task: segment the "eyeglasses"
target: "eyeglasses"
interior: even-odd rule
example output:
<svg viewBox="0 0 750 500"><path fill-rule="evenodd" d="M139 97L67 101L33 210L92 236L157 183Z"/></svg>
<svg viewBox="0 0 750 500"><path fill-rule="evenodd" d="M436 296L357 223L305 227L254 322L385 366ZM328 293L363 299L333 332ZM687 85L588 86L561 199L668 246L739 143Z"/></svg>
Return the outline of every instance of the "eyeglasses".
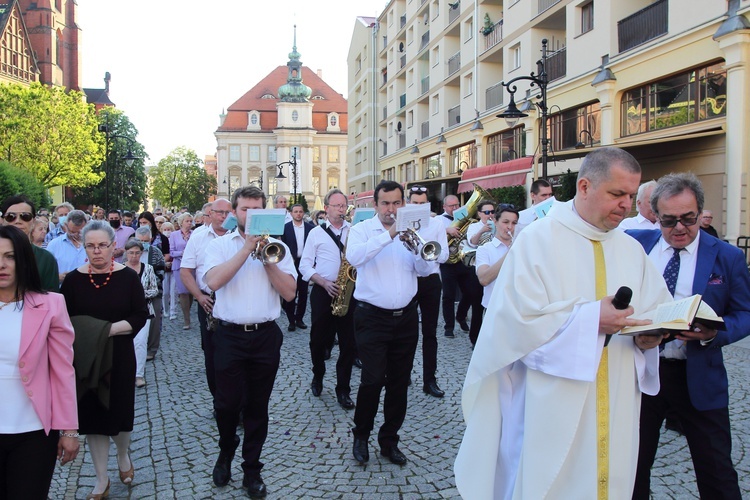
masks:
<svg viewBox="0 0 750 500"><path fill-rule="evenodd" d="M101 252L105 251L107 249L112 246L112 243L106 244L101 243L97 245L93 244L86 244L84 248L88 251L92 251L92 252L97 250Z"/></svg>
<svg viewBox="0 0 750 500"><path fill-rule="evenodd" d="M421 186L412 186L410 189L411 192L418 193L426 193L427 191L427 187Z"/></svg>
<svg viewBox="0 0 750 500"><path fill-rule="evenodd" d="M30 222L34 218L32 213L26 212L18 213L10 212L4 215L5 222L11 223L15 221L19 216L22 221L26 222Z"/></svg>
<svg viewBox="0 0 750 500"><path fill-rule="evenodd" d="M491 215L495 214L495 210L483 210L481 211L478 212L485 214L486 215Z"/></svg>
<svg viewBox="0 0 750 500"><path fill-rule="evenodd" d="M679 221L682 225L686 227L694 225L697 223L698 217L696 216L683 215L679 217L669 216L662 218L661 216L659 219L662 227L669 228L677 227L676 226Z"/></svg>
<svg viewBox="0 0 750 500"><path fill-rule="evenodd" d="M220 210L212 210L213 213L224 216L228 216L231 212L232 211Z"/></svg>
<svg viewBox="0 0 750 500"><path fill-rule="evenodd" d="M459 207L461 205L457 203L455 204L445 205L446 208L452 208L454 209Z"/></svg>
<svg viewBox="0 0 750 500"><path fill-rule="evenodd" d="M329 207L336 209L343 209L347 207L347 205L345 204L330 204Z"/></svg>

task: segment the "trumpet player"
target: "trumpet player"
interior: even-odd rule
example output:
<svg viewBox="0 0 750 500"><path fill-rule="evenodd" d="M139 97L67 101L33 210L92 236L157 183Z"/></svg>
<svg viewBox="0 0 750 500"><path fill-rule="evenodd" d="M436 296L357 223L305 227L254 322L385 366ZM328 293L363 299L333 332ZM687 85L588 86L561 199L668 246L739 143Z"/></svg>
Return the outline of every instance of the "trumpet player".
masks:
<svg viewBox="0 0 750 500"><path fill-rule="evenodd" d="M495 236L491 241L479 247L476 253L476 273L480 284L484 287L481 305L484 311L488 307L495 281L513 241L513 234L519 218L519 211L511 204L500 204L496 209L492 219L495 229Z"/></svg>
<svg viewBox="0 0 750 500"><path fill-rule="evenodd" d="M232 207L237 219L237 230L215 239L207 246L204 282L216 295L213 313L216 323L213 339L216 391L214 400L219 438L220 452L213 471L213 481L218 486L224 486L230 481L232 461L240 440L236 432L242 401L246 402L243 409L244 443L242 450L243 485L252 498L266 496L266 487L261 477L260 455L268 432L268 406L279 364L283 335L276 321L281 311L281 299L292 300L296 293L296 272L291 253L283 243L273 238L266 240L261 236L254 236L245 234L248 212L265 207L266 201L264 192L253 186L246 186L235 191L232 196ZM260 258L264 248L268 243L275 243L286 253L280 260Z"/></svg>
<svg viewBox="0 0 750 500"><path fill-rule="evenodd" d="M310 295L311 316L310 349L313 377L310 386L313 396L320 397L323 386L323 379L326 371L325 360L326 349L333 341L334 335L338 335L339 343L339 355L336 366L336 384L335 391L339 405L346 410L354 409L355 405L350 396L350 385L354 352L354 304L350 303L347 313L343 316L334 316L331 302L343 292L338 282L344 250L351 226L344 218L347 207L347 198L341 190L333 189L327 193L324 199L325 214L329 220L311 230L304 248L299 268L303 280L314 283Z"/></svg>
<svg viewBox="0 0 750 500"><path fill-rule="evenodd" d="M430 275L431 264L407 249L398 238L394 216L404 202L404 190L398 182L383 180L375 187L374 194L376 216L352 227L346 249L346 258L357 270L357 285L353 293L358 302L354 314L355 337L359 356L363 365L354 418L353 453L355 460L363 464L369 460L368 441L378 409L381 391L385 386L384 421L377 434L381 455L395 464L404 465L408 459L399 449L399 431L406 415L409 381L418 339L417 288L417 275Z"/></svg>
<svg viewBox="0 0 750 500"><path fill-rule="evenodd" d="M449 253L446 233L440 221L431 219L428 226L420 228L419 233L425 241L437 241L441 248L440 256L430 264L431 272L426 276L418 276L417 301L421 314L423 369L423 393L439 398L444 397L444 392L437 383L436 379L437 357L437 339L436 335L441 295L440 264L446 262ZM408 195L409 204L425 204L429 203L427 187L415 185L410 187Z"/></svg>

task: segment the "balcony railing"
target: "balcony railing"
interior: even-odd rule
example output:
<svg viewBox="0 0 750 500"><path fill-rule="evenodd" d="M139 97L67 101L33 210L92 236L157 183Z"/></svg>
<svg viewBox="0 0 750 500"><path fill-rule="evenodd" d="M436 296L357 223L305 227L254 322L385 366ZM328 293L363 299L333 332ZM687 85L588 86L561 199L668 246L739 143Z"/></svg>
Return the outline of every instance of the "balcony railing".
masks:
<svg viewBox="0 0 750 500"><path fill-rule="evenodd" d="M503 23L503 19L501 19L493 25L492 31L485 35L484 40L484 51L488 50L502 41L503 37L502 31Z"/></svg>
<svg viewBox="0 0 750 500"><path fill-rule="evenodd" d="M399 104L399 109L405 107L406 101L406 95L405 93L400 95Z"/></svg>
<svg viewBox="0 0 750 500"><path fill-rule="evenodd" d="M449 24L451 23L460 17L460 4L453 7L454 6L449 6L449 13L448 18Z"/></svg>
<svg viewBox="0 0 750 500"><path fill-rule="evenodd" d="M501 82L487 88L485 97L486 101L486 110L502 105L503 101L503 87Z"/></svg>
<svg viewBox="0 0 750 500"><path fill-rule="evenodd" d="M400 68L402 68L405 66L406 62L406 54L403 54L400 58Z"/></svg>
<svg viewBox="0 0 750 500"><path fill-rule="evenodd" d="M428 92L430 87L430 78L431 77L427 76L421 79L421 92L420 96Z"/></svg>
<svg viewBox="0 0 750 500"><path fill-rule="evenodd" d="M424 139L429 136L429 121L426 121L421 123L421 132L420 139Z"/></svg>
<svg viewBox="0 0 750 500"><path fill-rule="evenodd" d="M383 69L382 72L382 78L381 87L387 83L388 78L387 69Z"/></svg>
<svg viewBox="0 0 750 500"><path fill-rule="evenodd" d="M387 109L387 105L384 105L382 109L383 116L382 118L384 121L387 117L388 115Z"/></svg>
<svg viewBox="0 0 750 500"><path fill-rule="evenodd" d="M566 47L564 47L548 56L546 70L547 70L548 82L566 76Z"/></svg>
<svg viewBox="0 0 750 500"><path fill-rule="evenodd" d="M561 1L562 0L539 0L538 5L539 6L538 13L540 14L553 6Z"/></svg>
<svg viewBox="0 0 750 500"><path fill-rule="evenodd" d="M668 0L660 0L623 19L618 22L618 44L619 52L623 52L646 42L668 32Z"/></svg>
<svg viewBox="0 0 750 500"><path fill-rule="evenodd" d="M405 14L400 17L400 25L399 29L403 29L406 24L406 14Z"/></svg>
<svg viewBox="0 0 750 500"><path fill-rule="evenodd" d="M403 133L399 133L398 137L398 141L399 149L403 149L406 145L406 135Z"/></svg>
<svg viewBox="0 0 750 500"><path fill-rule="evenodd" d="M461 64L461 56L460 51L448 59L448 77L460 70Z"/></svg>
<svg viewBox="0 0 750 500"><path fill-rule="evenodd" d="M450 127L456 125L460 123L460 104L448 110L448 126Z"/></svg>
<svg viewBox="0 0 750 500"><path fill-rule="evenodd" d="M428 31L423 34L422 34L420 47L420 51L424 49L429 44L430 38L430 32Z"/></svg>

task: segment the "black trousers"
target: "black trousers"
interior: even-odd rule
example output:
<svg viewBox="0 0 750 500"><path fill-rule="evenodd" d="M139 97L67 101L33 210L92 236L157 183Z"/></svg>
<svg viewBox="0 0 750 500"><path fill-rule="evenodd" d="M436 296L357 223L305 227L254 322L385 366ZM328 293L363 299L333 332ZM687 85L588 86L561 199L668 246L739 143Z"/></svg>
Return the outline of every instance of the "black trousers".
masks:
<svg viewBox="0 0 750 500"><path fill-rule="evenodd" d="M404 421L407 408L408 386L418 339L418 316L416 303L412 302L399 316L376 310L366 308L367 304L358 304L354 313L355 337L360 358L363 364L360 385L357 396L353 434L358 438L367 439L372 431L380 400L381 391L385 386L385 394L383 407L384 421L378 433L378 441L381 447L386 449L398 443L399 439L398 432Z"/></svg>
<svg viewBox="0 0 750 500"><path fill-rule="evenodd" d="M268 431L269 418L268 414L269 402L280 360L280 351L283 340L283 334L276 323L272 322L270 326L251 332L233 329L217 324L213 337L216 384L215 405L219 435L219 447L223 450L232 451L241 408L243 414L244 440L242 446L242 467L245 474L256 475L264 465L259 460Z"/></svg>
<svg viewBox="0 0 750 500"><path fill-rule="evenodd" d="M418 278L418 289L416 297L421 314L422 345L423 365L423 381L424 385L436 380L437 356L438 344L436 334L440 304L441 290L441 283L440 276L436 273L425 277Z"/></svg>
<svg viewBox="0 0 750 500"><path fill-rule="evenodd" d="M738 484L738 477L731 460L731 434L728 408L703 411L697 410L690 402L687 385L686 362L666 360L662 359L660 365L660 393L655 396L643 395L641 406L640 429L640 444L635 485L633 498L637 500L645 500L649 498L651 468L657 451L661 427L668 409L674 409L676 417L682 425L692 457L700 498L705 499L742 499Z"/></svg>
<svg viewBox="0 0 750 500"><path fill-rule="evenodd" d="M205 367L207 384L212 395L215 397L216 391L216 387L214 361L214 349L212 337L214 332L207 330L207 314L203 308L198 305L197 312L201 336L201 347L204 353L204 363Z"/></svg>
<svg viewBox="0 0 750 500"><path fill-rule="evenodd" d="M47 500L54 471L59 437L59 431L51 430L48 436L41 430L16 434L0 434L0 499L5 500L25 499L32 500Z"/></svg>
<svg viewBox="0 0 750 500"><path fill-rule="evenodd" d="M288 302L282 299L282 306L291 325L296 321L302 321L305 314L307 303L309 282L302 279L302 275L299 271L299 266L300 260L295 258L294 261L297 272L297 285L296 298L292 301Z"/></svg>
<svg viewBox="0 0 750 500"><path fill-rule="evenodd" d="M151 301L154 309L155 317L151 319L149 330L149 335L147 345L147 355L155 355L159 349L162 326L162 295L160 294Z"/></svg>
<svg viewBox="0 0 750 500"><path fill-rule="evenodd" d="M351 390L350 384L354 357L354 312L357 302L352 298L347 314L342 317L333 316L331 308L332 298L320 285L314 285L310 294L311 314L310 347L313 377L322 380L326 372L325 359L325 352L332 343L335 335L339 337L339 354L336 366L336 393L349 395Z"/></svg>
<svg viewBox="0 0 750 500"><path fill-rule="evenodd" d="M468 267L461 262L454 264L440 264L443 297L442 299L443 315L446 331L453 331L455 327L455 304L456 290L461 289L462 301L468 301L472 311L472 315L469 334L472 344L476 343L482 322L482 314L481 303L483 288L479 282L473 267ZM459 313L464 314L461 307L459 304Z"/></svg>

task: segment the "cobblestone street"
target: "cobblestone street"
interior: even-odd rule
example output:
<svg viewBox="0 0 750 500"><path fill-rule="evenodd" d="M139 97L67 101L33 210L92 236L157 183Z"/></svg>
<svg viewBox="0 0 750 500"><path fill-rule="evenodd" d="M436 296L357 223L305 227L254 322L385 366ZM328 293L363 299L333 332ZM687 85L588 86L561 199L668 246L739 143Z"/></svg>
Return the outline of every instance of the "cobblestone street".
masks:
<svg viewBox="0 0 750 500"><path fill-rule="evenodd" d="M447 395L441 400L422 393L421 344L417 351L406 421L401 431L401 449L410 461L402 468L379 456L375 434L370 439L370 463L363 468L351 456L352 411L347 412L338 405L334 394L336 349L328 362L322 397L314 398L310 392L309 329L286 333L287 319L278 320L285 335L281 364L270 405L271 425L262 458L265 464L262 474L271 498L415 499L458 498L451 469L464 428L459 405L462 382L471 354L468 334L462 332L453 339L444 338L441 323L438 329L438 383ZM212 484L211 472L218 453L217 434L211 411L210 395L205 381L197 318L193 307L192 330L182 331L182 320L165 321L161 348L154 362L147 363L145 388L136 389L136 417L131 454L135 468L135 480L130 488L119 482L113 445L110 455L111 498L181 498L244 498L239 452L233 463L231 484L219 489ZM750 342L746 341L723 349L730 376L730 409L734 442L733 456L743 494L750 497L750 408L748 396L750 376ZM697 490L685 438L665 430L652 479L654 498L697 498ZM78 459L67 467L57 467L50 494L52 499L84 499L94 486L94 469L84 442ZM352 396L355 400L360 370L353 368ZM375 424L376 430L382 422L382 409Z"/></svg>

